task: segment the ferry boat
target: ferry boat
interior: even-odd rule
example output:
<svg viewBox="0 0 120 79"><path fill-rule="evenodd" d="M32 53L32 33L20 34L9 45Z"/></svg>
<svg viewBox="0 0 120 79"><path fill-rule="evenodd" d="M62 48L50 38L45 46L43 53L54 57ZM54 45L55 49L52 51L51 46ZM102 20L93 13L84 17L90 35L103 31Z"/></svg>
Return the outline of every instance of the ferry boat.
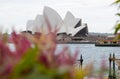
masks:
<svg viewBox="0 0 120 79"><path fill-rule="evenodd" d="M120 46L120 41L109 40L105 40L103 41L99 41L95 43L95 46L107 46L116 47Z"/></svg>

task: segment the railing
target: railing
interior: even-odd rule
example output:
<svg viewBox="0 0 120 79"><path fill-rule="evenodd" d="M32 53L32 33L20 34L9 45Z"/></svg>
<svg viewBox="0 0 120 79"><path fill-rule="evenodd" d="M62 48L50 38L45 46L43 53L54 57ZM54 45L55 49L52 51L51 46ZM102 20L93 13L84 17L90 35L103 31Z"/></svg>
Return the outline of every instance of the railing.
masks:
<svg viewBox="0 0 120 79"><path fill-rule="evenodd" d="M116 60L120 60L120 59L116 58L114 53L112 56L110 53L109 58L109 74L108 79L116 79L116 74L115 70L116 72L115 66L115 62ZM113 72L113 73L112 74L112 72Z"/></svg>
<svg viewBox="0 0 120 79"><path fill-rule="evenodd" d="M120 59L118 59L116 58L114 53L112 54L110 54L109 57L109 70L108 79L116 79L116 75L115 62L116 60L120 60ZM80 59L76 60L79 62L79 69L82 70L83 63L83 59L82 55L80 55Z"/></svg>

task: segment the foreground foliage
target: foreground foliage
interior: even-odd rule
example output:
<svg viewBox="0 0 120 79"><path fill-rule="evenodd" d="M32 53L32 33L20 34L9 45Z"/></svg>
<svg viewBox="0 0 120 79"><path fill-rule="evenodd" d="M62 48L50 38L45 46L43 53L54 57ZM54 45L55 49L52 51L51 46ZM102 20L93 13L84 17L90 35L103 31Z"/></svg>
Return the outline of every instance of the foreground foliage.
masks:
<svg viewBox="0 0 120 79"><path fill-rule="evenodd" d="M56 40L56 34L51 32L52 33L46 34L48 35L40 34L33 35L26 33L28 34L16 34L14 31L9 38L7 34L5 35L1 35L0 38L0 79L82 79L85 77L92 77L94 68L92 63L87 65L82 69L84 70L80 70L74 66L74 65L76 61L78 51L75 51L74 55L71 55L70 50L69 51L68 47L64 47L63 50L60 51L56 53L56 49L57 45ZM11 49L8 42L11 42L14 47L14 50L11 50ZM106 69L104 69L99 73L104 73L102 72ZM104 68L105 66L101 67ZM99 74L101 75L103 74Z"/></svg>

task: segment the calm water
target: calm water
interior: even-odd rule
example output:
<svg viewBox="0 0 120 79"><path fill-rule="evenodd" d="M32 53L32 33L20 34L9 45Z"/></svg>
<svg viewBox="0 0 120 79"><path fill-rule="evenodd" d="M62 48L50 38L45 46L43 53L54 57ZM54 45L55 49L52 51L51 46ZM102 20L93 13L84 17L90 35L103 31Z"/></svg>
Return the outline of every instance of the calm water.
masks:
<svg viewBox="0 0 120 79"><path fill-rule="evenodd" d="M109 61L108 62L109 54L112 53L112 54L115 53L116 57L119 58L120 58L120 47L95 47L94 44L58 44L57 48L56 53L61 50L62 50L63 47L68 46L71 51L71 54L74 54L75 50L78 49L79 49L79 53L77 58L78 60L81 54L82 54L84 62L83 60L83 63L84 65L88 63L89 62L93 62L94 66L97 68L99 68L101 61L103 58L105 60L107 65L108 65ZM13 44L9 44L10 48L14 51L14 45Z"/></svg>
<svg viewBox="0 0 120 79"><path fill-rule="evenodd" d="M86 64L89 62L93 62L95 67L98 68L99 68L100 64L103 58L105 60L107 65L108 65L109 60L108 62L108 60L110 52L111 54L115 53L116 57L119 58L120 58L120 47L95 47L94 44L59 44L57 48L57 51L60 51L63 47L68 46L72 53L73 54L76 49L79 49L79 54L77 58L79 58L82 53L82 55L84 60L83 63Z"/></svg>

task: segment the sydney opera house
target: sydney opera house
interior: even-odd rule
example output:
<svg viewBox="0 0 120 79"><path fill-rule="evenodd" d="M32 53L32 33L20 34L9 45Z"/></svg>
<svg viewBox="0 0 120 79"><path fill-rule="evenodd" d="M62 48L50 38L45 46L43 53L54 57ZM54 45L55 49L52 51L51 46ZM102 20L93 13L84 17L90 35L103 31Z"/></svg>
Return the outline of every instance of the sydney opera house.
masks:
<svg viewBox="0 0 120 79"><path fill-rule="evenodd" d="M76 37L87 36L88 32L88 28L86 23L82 23L82 20L79 18L75 18L72 13L68 11L66 14L64 19L61 18L61 17L56 11L49 7L45 6L44 9L43 14L41 15L37 15L35 19L33 20L28 20L27 24L25 25L27 26L26 29L27 31L31 31L34 35L35 32L43 32L47 33L48 31L48 27L50 26L52 27L51 32L55 31L55 29L59 29L58 34L59 35L66 35L72 37Z"/></svg>

